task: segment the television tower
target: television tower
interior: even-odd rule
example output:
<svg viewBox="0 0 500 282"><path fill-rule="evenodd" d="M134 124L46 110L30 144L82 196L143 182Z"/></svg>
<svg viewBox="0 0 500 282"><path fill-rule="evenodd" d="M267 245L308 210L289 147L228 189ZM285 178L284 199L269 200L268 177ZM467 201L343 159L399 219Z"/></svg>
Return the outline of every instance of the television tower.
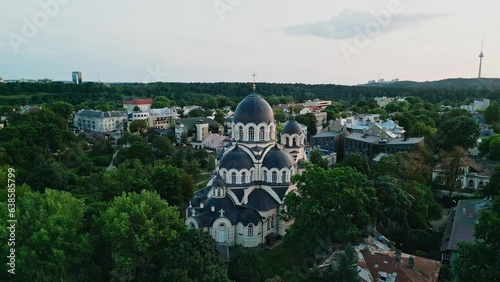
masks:
<svg viewBox="0 0 500 282"><path fill-rule="evenodd" d="M484 39L483 37L481 49L481 53L479 54L480 62L479 69L479 73L478 78L481 78L482 65L482 61L484 56L483 53L483 49Z"/></svg>

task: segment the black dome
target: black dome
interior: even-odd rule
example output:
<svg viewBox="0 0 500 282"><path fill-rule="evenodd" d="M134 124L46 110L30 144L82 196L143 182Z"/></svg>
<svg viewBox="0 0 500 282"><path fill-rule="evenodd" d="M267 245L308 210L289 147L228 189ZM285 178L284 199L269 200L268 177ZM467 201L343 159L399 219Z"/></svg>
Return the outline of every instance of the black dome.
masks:
<svg viewBox="0 0 500 282"><path fill-rule="evenodd" d="M288 121L282 132L282 134L290 134L288 135L299 134L299 136L302 132L302 128L300 124L295 120L294 121L293 119Z"/></svg>
<svg viewBox="0 0 500 282"><path fill-rule="evenodd" d="M284 168L288 168L294 165L294 161L293 160L288 154L281 150L276 146L274 146L266 155L264 158L262 166L268 168L268 169L275 168L280 169Z"/></svg>
<svg viewBox="0 0 500 282"><path fill-rule="evenodd" d="M245 226L246 226L251 223L255 225L257 225L261 219L261 217L259 213L255 210L250 208L242 208L244 209L239 209L238 215L238 219L237 221L241 223Z"/></svg>
<svg viewBox="0 0 500 282"><path fill-rule="evenodd" d="M242 149L238 146L235 146L232 150L224 154L219 163L219 169L225 168L226 170L233 169L239 170L244 169L250 169L254 166L252 158Z"/></svg>
<svg viewBox="0 0 500 282"><path fill-rule="evenodd" d="M274 121L274 114L272 109L268 102L259 95L253 92L240 102L235 111L234 116L234 122L236 123L240 122L244 124L253 123L258 124L264 122L269 122Z"/></svg>

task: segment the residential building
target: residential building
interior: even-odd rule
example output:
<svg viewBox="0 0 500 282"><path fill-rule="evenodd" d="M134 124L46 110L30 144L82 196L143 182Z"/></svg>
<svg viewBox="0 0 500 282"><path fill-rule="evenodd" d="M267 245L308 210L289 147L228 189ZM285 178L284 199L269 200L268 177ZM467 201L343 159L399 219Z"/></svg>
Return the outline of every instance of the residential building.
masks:
<svg viewBox="0 0 500 282"><path fill-rule="evenodd" d="M471 104L467 105L463 105L459 107L462 109L464 109L468 111L469 112L473 113L481 110L485 110L490 104L490 100L485 98L481 98L483 99L474 100Z"/></svg>
<svg viewBox="0 0 500 282"><path fill-rule="evenodd" d="M387 97L383 96L385 97L377 97L373 99L377 102L377 103L379 107L383 108L387 105L394 101L394 98Z"/></svg>
<svg viewBox="0 0 500 282"><path fill-rule="evenodd" d="M383 137L364 133L354 132L346 137L345 146L345 152L344 157L351 153L357 152L366 155L370 160L376 157L378 154L383 153L389 154L399 152L411 152L418 146L424 144L424 137L406 137L402 138L386 139Z"/></svg>
<svg viewBox="0 0 500 282"><path fill-rule="evenodd" d="M465 165L461 169L461 173L458 177L458 179L461 189L471 189L476 190L481 189L489 183L492 173L491 171L485 168L470 158L465 158ZM441 180L442 183L444 183L443 176L444 171L442 165L443 164L437 164L433 169L432 175L432 179L437 181Z"/></svg>
<svg viewBox="0 0 500 282"><path fill-rule="evenodd" d="M150 110L153 103L153 99L147 98L136 98L138 99L134 99L126 101L125 100L123 107L129 112L133 112L136 107L138 107L140 111L143 111Z"/></svg>
<svg viewBox="0 0 500 282"><path fill-rule="evenodd" d="M344 153L343 144L347 132L344 130L339 130L335 131L324 131L317 134L311 137L309 144L311 148L315 148L325 150L331 152L335 152L339 158L343 158Z"/></svg>
<svg viewBox="0 0 500 282"><path fill-rule="evenodd" d="M222 150L225 145L228 138L229 137L218 134L209 134L203 141L203 148L208 151L214 152L218 152Z"/></svg>
<svg viewBox="0 0 500 282"><path fill-rule="evenodd" d="M105 140L112 145L116 145L116 136L113 135L109 133L94 131L90 131L86 133L85 132L85 136L89 142L93 144L94 143L100 138L104 139Z"/></svg>
<svg viewBox="0 0 500 282"><path fill-rule="evenodd" d="M209 136L209 134L213 133L224 134L224 127L215 121L211 119L202 117L196 117L194 118L185 118L176 120L175 132L177 143L180 145L185 137L186 145L192 145L196 148L202 148L202 143L205 138Z"/></svg>
<svg viewBox="0 0 500 282"><path fill-rule="evenodd" d="M474 230L478 217L479 213L483 210L491 207L491 200L487 198L485 199L460 200L455 208L450 209L447 223L440 247L441 257L441 261L444 263L451 263L458 255L458 243L462 242L473 243L475 242L474 234Z"/></svg>
<svg viewBox="0 0 500 282"><path fill-rule="evenodd" d="M80 71L76 71L72 72L72 80L73 84L82 84L83 81L82 74Z"/></svg>
<svg viewBox="0 0 500 282"><path fill-rule="evenodd" d="M133 112L129 112L128 116L129 120L129 123L136 120L145 120L147 128L152 128L167 129L171 127L175 122L179 115L175 112L168 108L164 108L160 109L152 109L144 110Z"/></svg>
<svg viewBox="0 0 500 282"><path fill-rule="evenodd" d="M357 262L358 275L361 281L366 282L438 282L439 274L442 264L438 261L408 254L400 252L392 247L390 242L383 236L370 236L359 243L353 246L356 254ZM338 249L319 266L319 270L323 270L338 262L341 254L345 251L342 249Z"/></svg>
<svg viewBox="0 0 500 282"><path fill-rule="evenodd" d="M28 106L23 106L18 113L22 115L32 112L36 112L42 109L42 108L37 106L33 106L27 105Z"/></svg>
<svg viewBox="0 0 500 282"><path fill-rule="evenodd" d="M116 130L122 131L128 129L128 119L127 112L123 111L112 111L106 112L90 110L81 110L75 114L74 121L74 126L81 130L94 131L103 132L118 131Z"/></svg>
<svg viewBox="0 0 500 282"><path fill-rule="evenodd" d="M259 94L253 93L242 100L236 108L232 125L232 133L227 147L222 150L217 157L215 170L206 187L200 190L196 191L186 210L186 225L190 228L202 229L209 233L219 246L219 250L228 246L257 247L271 242L282 237L292 222L284 219L279 216L284 204L285 195L297 189L291 180L293 175L297 173L299 160L295 161L283 148L277 141L276 124L271 106ZM296 140L295 131L292 136L284 137L286 142L288 137Z"/></svg>

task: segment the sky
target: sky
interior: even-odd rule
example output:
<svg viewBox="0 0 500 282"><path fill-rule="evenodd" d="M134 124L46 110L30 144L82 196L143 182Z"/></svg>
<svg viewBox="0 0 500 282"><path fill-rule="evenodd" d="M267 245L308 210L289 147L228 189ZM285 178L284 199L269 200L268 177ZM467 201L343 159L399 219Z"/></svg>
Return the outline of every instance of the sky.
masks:
<svg viewBox="0 0 500 282"><path fill-rule="evenodd" d="M0 77L7 79L38 79L71 80L71 71L81 71L85 81L122 82L251 82L253 73L257 73L256 82L262 82L357 85L377 78L421 81L428 81L458 77L477 78L482 37L484 37L483 77L500 77L500 21L498 17L499 3L489 0L466 1L446 0L435 1L425 0L308 0L117 0L2 0L0 19Z"/></svg>

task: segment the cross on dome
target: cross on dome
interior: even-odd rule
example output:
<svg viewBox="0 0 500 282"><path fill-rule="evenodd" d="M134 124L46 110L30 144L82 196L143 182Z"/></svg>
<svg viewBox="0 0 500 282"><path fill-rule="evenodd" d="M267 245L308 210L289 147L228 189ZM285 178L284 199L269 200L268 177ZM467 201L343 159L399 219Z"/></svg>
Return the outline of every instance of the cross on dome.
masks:
<svg viewBox="0 0 500 282"><path fill-rule="evenodd" d="M225 210L221 208L219 211L220 215L220 217L223 217L225 211L223 211Z"/></svg>

